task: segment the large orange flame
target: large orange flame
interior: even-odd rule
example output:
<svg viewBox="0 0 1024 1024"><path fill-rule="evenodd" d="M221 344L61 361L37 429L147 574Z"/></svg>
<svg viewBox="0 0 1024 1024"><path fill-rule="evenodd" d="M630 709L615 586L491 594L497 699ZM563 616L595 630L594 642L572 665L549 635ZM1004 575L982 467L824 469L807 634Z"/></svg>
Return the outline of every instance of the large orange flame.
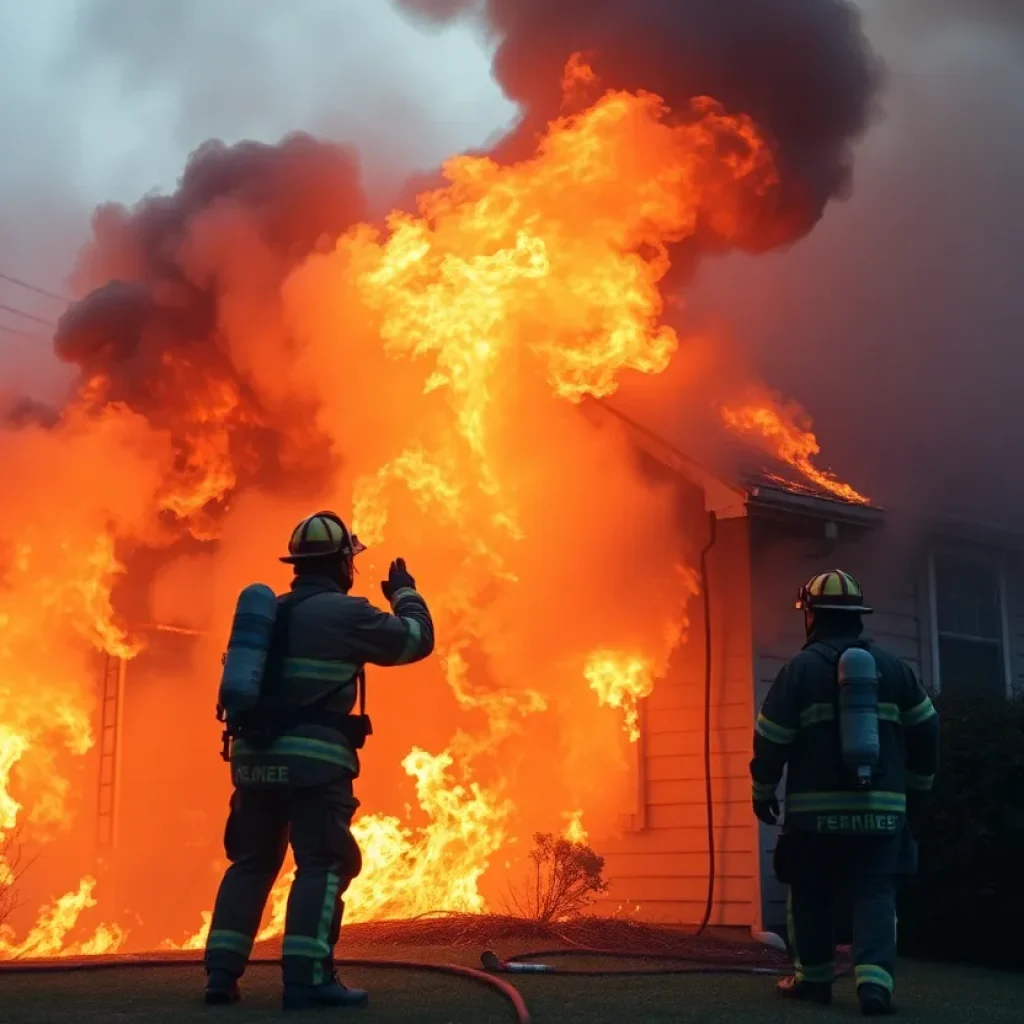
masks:
<svg viewBox="0 0 1024 1024"><path fill-rule="evenodd" d="M748 200L776 181L771 153L751 121L703 98L671 116L657 96L613 91L551 125L532 159L504 167L485 157L455 157L445 167L448 185L420 197L415 212L392 212L383 230L360 224L296 268L273 297L255 287L225 296L219 326L243 376L299 464L312 427L293 411L299 398L338 455L339 473L320 499L353 509L355 528L371 546L363 578L380 579L391 550L407 554L438 619L439 652L432 664L372 684L377 735L361 785L372 809L355 823L366 867L347 895L348 919L404 916L442 909L485 910L488 868L513 856L516 842L542 826L580 841L611 827L637 725L637 704L665 673L686 631L686 606L699 587L685 559L675 491L641 473L622 430L596 427L576 408L585 396L610 396L625 373L660 374L682 342L663 318L662 283L673 247L710 222L721 239L743 230ZM7 432L0 443L0 472L9 490L0 512L0 834L26 824L32 842L82 882L50 900L22 939L9 925L0 932L0 956L97 952L146 941L146 916L163 921L178 946L202 945L215 874L185 901L168 881L180 867L181 846L148 835L186 809L204 821L213 860L226 784L209 715L218 653L238 587L272 570L279 540L308 505L280 494L241 491L231 430L250 415L234 383L167 356L166 408L151 421L110 401L103 377L89 379L57 428ZM135 550L169 544L169 519L186 525L195 545L156 575L148 598L154 614L199 644L191 675L151 666L128 695L146 771L124 780L139 809L118 856L123 880L140 877L134 913L112 926L86 914L103 891L82 851L92 805L78 760L95 745L95 651L135 659L142 644L115 616L112 594ZM858 494L813 467L814 439L768 403L728 412L725 422L741 432L759 431L809 479L855 501ZM275 888L261 938L281 931L288 873ZM566 72L566 94L594 87L593 73L577 58ZM259 330L244 310L260 309Z"/></svg>

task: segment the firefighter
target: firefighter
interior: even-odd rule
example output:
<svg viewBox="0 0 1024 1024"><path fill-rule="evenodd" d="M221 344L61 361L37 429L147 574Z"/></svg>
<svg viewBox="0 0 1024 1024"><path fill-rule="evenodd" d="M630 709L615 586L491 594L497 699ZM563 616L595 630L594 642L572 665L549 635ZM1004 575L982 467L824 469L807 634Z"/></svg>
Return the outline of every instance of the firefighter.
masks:
<svg viewBox="0 0 1024 1024"><path fill-rule="evenodd" d="M796 608L803 610L807 640L801 652L783 666L771 687L756 721L751 765L754 813L763 823L776 826L780 809L775 792L786 768L785 819L773 860L778 879L789 886L786 925L795 974L779 981L778 990L783 997L823 1004L831 1002L835 950L834 911L844 897L852 900L855 979L861 1012L868 1016L891 1014L896 954L896 892L898 876L916 872L916 846L909 827L937 771L938 721L934 706L909 667L898 658L863 637L862 616L873 610L865 605L859 583L847 572L832 570L815 576L800 589ZM851 647L865 648L873 656L877 675L877 724L871 711L871 728L877 731L877 764L869 783L854 784L842 759L838 678L840 656Z"/></svg>
<svg viewBox="0 0 1024 1024"><path fill-rule="evenodd" d="M355 556L365 549L335 513L321 512L305 519L293 530L284 562L293 565L295 576L289 593L280 597L260 700L248 724L243 724L232 738L230 754L233 788L224 840L229 865L217 895L205 953L207 1004L229 1004L239 999L238 981L248 961L268 895L281 868L290 841L297 869L288 900L282 956L285 1009L365 1006L368 993L345 987L334 972L333 953L340 931L344 892L361 870L361 853L349 827L358 803L352 788L359 771L358 749L369 732L369 720L362 712L363 665L397 666L417 662L433 652L434 636L430 613L402 559L394 561L381 588L392 609L391 615L352 595Z"/></svg>

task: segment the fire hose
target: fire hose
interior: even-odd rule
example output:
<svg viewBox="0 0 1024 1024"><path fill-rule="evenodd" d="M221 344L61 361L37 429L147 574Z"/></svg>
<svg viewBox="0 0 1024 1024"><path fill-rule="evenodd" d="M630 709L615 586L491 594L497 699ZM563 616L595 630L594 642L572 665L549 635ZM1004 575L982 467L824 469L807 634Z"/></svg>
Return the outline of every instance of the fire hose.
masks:
<svg viewBox="0 0 1024 1024"><path fill-rule="evenodd" d="M552 974L581 977L654 976L692 974L740 974L777 976L788 973L785 968L760 965L715 963L694 955L663 953L635 953L621 950L579 949L560 948L517 954L504 960L488 949L481 956L481 964L488 973ZM592 958L648 961L654 963L677 964L673 967L627 968L564 968L536 962L541 959L551 959L560 957Z"/></svg>
<svg viewBox="0 0 1024 1024"><path fill-rule="evenodd" d="M445 974L469 980L485 986L498 993L510 1003L516 1015L517 1024L530 1024L531 1018L525 1002L519 991L507 982L485 971L454 964L439 964L415 961L376 959L341 959L334 962L340 968L361 968L395 970L410 970ZM95 971L131 968L170 968L195 967L198 961L175 957L131 957L129 958L32 961L11 961L0 963L0 973L68 973L78 971ZM250 965L278 965L281 960L271 957L257 957L249 960Z"/></svg>

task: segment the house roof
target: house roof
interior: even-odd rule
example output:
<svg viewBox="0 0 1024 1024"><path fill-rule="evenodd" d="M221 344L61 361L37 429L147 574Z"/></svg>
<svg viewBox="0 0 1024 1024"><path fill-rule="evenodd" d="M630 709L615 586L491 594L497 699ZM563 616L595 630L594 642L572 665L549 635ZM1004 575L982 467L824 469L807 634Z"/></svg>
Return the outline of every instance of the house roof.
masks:
<svg viewBox="0 0 1024 1024"><path fill-rule="evenodd" d="M605 401L593 403L607 415L614 417L624 424L637 445L660 462L679 473L704 490L708 509L724 517L740 516L753 509L776 513L783 512L868 525L881 521L885 512L880 506L839 496L822 484L810 480L789 464L737 439L730 442L724 462L732 464L728 473L713 472L657 433Z"/></svg>

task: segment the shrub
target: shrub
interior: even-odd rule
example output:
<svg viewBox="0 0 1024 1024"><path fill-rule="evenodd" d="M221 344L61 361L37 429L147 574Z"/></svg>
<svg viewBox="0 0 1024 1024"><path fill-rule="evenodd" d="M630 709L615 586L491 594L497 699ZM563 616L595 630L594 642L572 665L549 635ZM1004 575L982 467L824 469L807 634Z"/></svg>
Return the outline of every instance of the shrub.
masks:
<svg viewBox="0 0 1024 1024"><path fill-rule="evenodd" d="M1024 967L1024 944L1019 936L1024 916L1024 700L971 702L937 699L941 732L940 767L933 795L915 830L920 844L919 875L908 881L901 899L899 930L902 950L908 954L969 961L997 967Z"/></svg>
<svg viewBox="0 0 1024 1024"><path fill-rule="evenodd" d="M18 892L18 882L24 868L22 851L19 839L19 829L14 831L5 833L0 832L0 927L19 905Z"/></svg>
<svg viewBox="0 0 1024 1024"><path fill-rule="evenodd" d="M608 885L603 878L604 859L598 855L587 845L545 833L539 833L534 836L535 847L530 854L533 867L521 891L511 891L509 898L510 908L516 916L541 925L576 917L592 903L595 895L607 891Z"/></svg>

